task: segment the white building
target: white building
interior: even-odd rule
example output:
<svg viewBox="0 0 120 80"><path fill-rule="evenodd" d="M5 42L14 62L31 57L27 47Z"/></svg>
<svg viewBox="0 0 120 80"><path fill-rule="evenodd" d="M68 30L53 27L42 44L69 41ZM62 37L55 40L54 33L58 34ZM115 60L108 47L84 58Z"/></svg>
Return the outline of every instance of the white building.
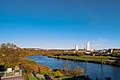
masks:
<svg viewBox="0 0 120 80"><path fill-rule="evenodd" d="M87 42L86 49L87 51L91 51L90 44L90 42Z"/></svg>
<svg viewBox="0 0 120 80"><path fill-rule="evenodd" d="M75 45L75 51L78 51L79 49L78 45Z"/></svg>

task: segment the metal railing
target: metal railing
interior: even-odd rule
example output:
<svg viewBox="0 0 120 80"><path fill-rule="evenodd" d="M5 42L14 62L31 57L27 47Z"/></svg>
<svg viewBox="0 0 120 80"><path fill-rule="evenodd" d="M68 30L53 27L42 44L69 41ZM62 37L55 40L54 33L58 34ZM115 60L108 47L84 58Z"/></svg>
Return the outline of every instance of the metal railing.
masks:
<svg viewBox="0 0 120 80"><path fill-rule="evenodd" d="M12 72L8 72L6 71L0 72L0 75L1 79L8 78L17 77L22 76L22 70L15 71L13 70Z"/></svg>

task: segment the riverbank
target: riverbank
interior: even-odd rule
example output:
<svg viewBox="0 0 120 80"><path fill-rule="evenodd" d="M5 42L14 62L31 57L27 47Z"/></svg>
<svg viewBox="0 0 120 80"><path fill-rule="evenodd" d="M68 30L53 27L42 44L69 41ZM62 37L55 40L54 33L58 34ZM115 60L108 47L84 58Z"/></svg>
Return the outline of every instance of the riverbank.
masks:
<svg viewBox="0 0 120 80"><path fill-rule="evenodd" d="M101 64L105 64L115 66L119 66L120 67L119 61L118 60L117 62L115 57L107 56L92 56L88 55L80 56L58 56L50 55L47 57L53 58L67 60L75 61L82 62L87 62Z"/></svg>
<svg viewBox="0 0 120 80"><path fill-rule="evenodd" d="M37 67L36 68L34 71L36 72L34 74L33 71L30 75L26 74L25 73L25 78L28 78L26 77L27 75L30 80L34 79L37 80L38 77L40 79L42 78L36 75L41 75L45 77L41 79L43 79L44 80L44 79L49 80L47 79L52 80L67 80L72 78L72 79L76 80L77 76L79 78L77 79L83 80L90 79L88 78L84 75L84 70L82 68L78 67L77 67L73 70L69 70L67 67L67 65L65 69L55 68L57 69L51 69L51 71L47 70L46 72L46 70L41 72L41 70L44 70L40 68L42 67L39 67L40 72L39 73L37 69L36 71ZM36 61L29 58L31 57L35 57L33 56L28 56L27 58L31 60L32 61ZM41 56L39 55L34 55L37 56ZM44 65L48 67L50 66ZM36 63L39 65L41 64ZM34 68L36 67L31 67Z"/></svg>
<svg viewBox="0 0 120 80"><path fill-rule="evenodd" d="M105 80L105 77L111 77L112 80L119 80L119 76L120 72L119 73L120 68L118 67L113 66L109 65L106 65L102 64L104 65L99 64L84 62L74 61L59 59L54 58L50 58L46 56L38 55L34 55L36 56L31 56L28 58L35 61L39 64L41 64L49 67L53 70L58 69L65 69L74 70L78 65L81 69L82 67L84 71L84 75L87 77L88 74L89 76L92 80L95 80L97 76L100 80ZM44 73L50 75L50 74L54 74L52 73ZM66 78L65 80L68 78L68 80L70 80L68 76L67 78L65 77ZM63 76L62 79L64 80ZM60 73L62 73L61 70ZM65 67L66 65L66 68ZM117 75L114 75L115 74Z"/></svg>

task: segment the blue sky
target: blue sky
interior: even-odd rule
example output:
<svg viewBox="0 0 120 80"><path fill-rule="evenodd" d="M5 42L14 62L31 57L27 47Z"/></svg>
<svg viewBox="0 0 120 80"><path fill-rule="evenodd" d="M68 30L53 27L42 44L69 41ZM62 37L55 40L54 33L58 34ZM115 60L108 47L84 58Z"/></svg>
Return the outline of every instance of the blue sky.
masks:
<svg viewBox="0 0 120 80"><path fill-rule="evenodd" d="M84 48L87 41L91 41L91 46L93 49L110 48L119 48L120 46L120 35L119 37L120 31L120 5L120 0L0 0L0 43L7 42L15 43L21 47L29 47L50 48L73 48L77 44L80 48Z"/></svg>

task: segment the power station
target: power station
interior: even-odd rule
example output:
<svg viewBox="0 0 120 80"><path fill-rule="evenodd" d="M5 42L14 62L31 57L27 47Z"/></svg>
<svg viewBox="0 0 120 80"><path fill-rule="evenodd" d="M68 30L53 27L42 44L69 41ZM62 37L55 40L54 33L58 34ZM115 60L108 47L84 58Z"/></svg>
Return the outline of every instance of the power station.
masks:
<svg viewBox="0 0 120 80"><path fill-rule="evenodd" d="M90 46L90 42L88 41L86 45L86 51L91 51Z"/></svg>
<svg viewBox="0 0 120 80"><path fill-rule="evenodd" d="M78 45L75 45L75 51L78 51L79 49Z"/></svg>
<svg viewBox="0 0 120 80"><path fill-rule="evenodd" d="M90 41L88 41L84 50L87 51L91 51L90 45ZM79 51L79 46L77 45L75 45L75 51ZM80 49L80 50L84 51L81 49Z"/></svg>

